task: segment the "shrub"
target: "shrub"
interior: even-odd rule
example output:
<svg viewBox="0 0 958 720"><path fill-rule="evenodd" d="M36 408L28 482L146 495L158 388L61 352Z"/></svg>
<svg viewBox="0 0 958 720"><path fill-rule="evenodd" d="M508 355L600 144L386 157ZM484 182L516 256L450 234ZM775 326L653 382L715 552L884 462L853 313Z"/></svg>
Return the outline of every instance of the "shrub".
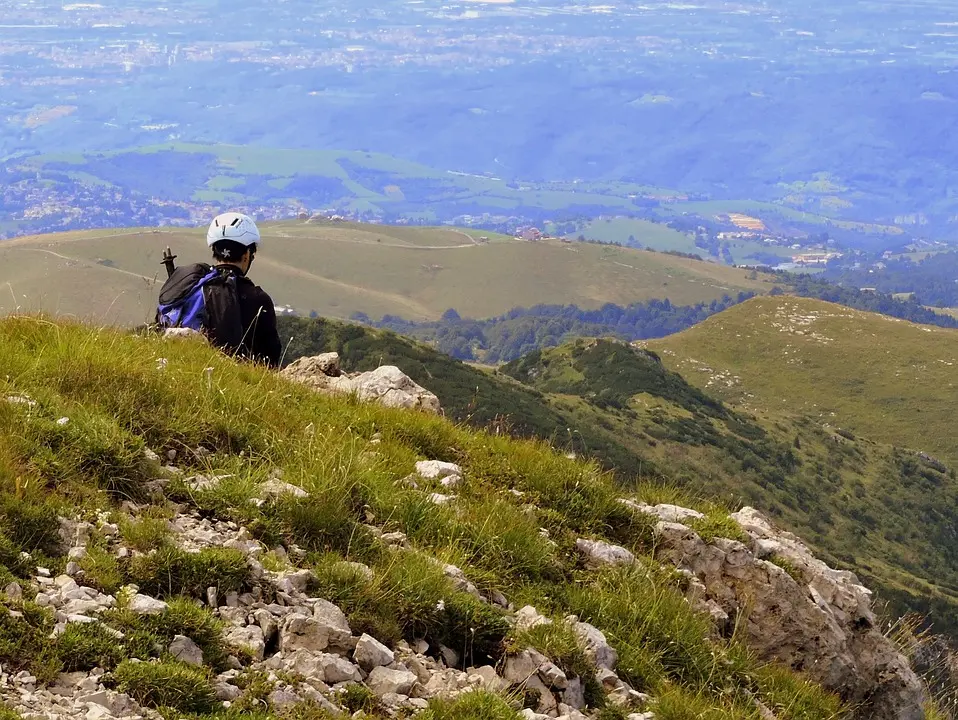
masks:
<svg viewBox="0 0 958 720"><path fill-rule="evenodd" d="M248 585L249 572L245 556L240 551L229 548L208 548L194 554L174 547L165 547L151 554L135 558L131 564L128 573L130 582L136 583L144 593L163 598L179 595L202 597L209 586L217 586L222 593L241 590Z"/></svg>
<svg viewBox="0 0 958 720"><path fill-rule="evenodd" d="M215 670L225 669L228 652L223 638L221 622L207 609L199 606L185 598L172 598L166 611L156 615L140 615L125 609L108 610L102 617L110 626L124 633L128 656L142 659L159 656L158 648L166 648L178 634L188 637L202 649L204 662Z"/></svg>
<svg viewBox="0 0 958 720"><path fill-rule="evenodd" d="M341 692L339 699L340 704L351 713L362 712L366 714L373 714L379 709L379 701L377 697L370 689L363 685L357 684L348 684Z"/></svg>
<svg viewBox="0 0 958 720"><path fill-rule="evenodd" d="M0 706L0 720L23 720L22 716L14 710L6 706Z"/></svg>
<svg viewBox="0 0 958 720"><path fill-rule="evenodd" d="M215 692L206 675L202 671L184 664L173 662L146 662L127 660L120 664L113 675L119 691L128 694L138 702L146 706L155 708L166 707L179 711L200 713L211 712L217 704Z"/></svg>
<svg viewBox="0 0 958 720"><path fill-rule="evenodd" d="M688 522L689 526L697 532L704 542L708 543L718 538L724 538L746 543L750 541L748 536L737 522L731 518L725 510L720 508L714 508L709 510L704 518L694 518Z"/></svg>
<svg viewBox="0 0 958 720"><path fill-rule="evenodd" d="M120 521L120 530L125 544L134 549L144 553L164 547L169 541L172 534L168 521L162 518L144 517L136 520L124 519Z"/></svg>
<svg viewBox="0 0 958 720"><path fill-rule="evenodd" d="M418 716L419 720L518 720L518 714L499 696L483 691L473 691L462 694L454 700L433 699L429 702L429 706Z"/></svg>
<svg viewBox="0 0 958 720"><path fill-rule="evenodd" d="M29 552L37 551L52 556L60 554L61 541L59 535L59 525L57 507L49 498L19 498L13 495L1 495L0 500L0 529L6 537L22 550Z"/></svg>
<svg viewBox="0 0 958 720"><path fill-rule="evenodd" d="M33 603L25 602L18 608L19 616L4 607L0 607L0 655L6 668L17 670L28 670L42 682L53 680L60 671L60 664L56 654L54 642L50 637L54 623L52 615Z"/></svg>
<svg viewBox="0 0 958 720"><path fill-rule="evenodd" d="M118 639L99 623L69 623L62 634L56 639L56 653L66 672L89 670L95 667L100 667L110 670L126 658L123 646Z"/></svg>
<svg viewBox="0 0 958 720"><path fill-rule="evenodd" d="M115 594L123 584L123 575L117 558L109 551L96 545L90 545L87 549L87 554L77 562L84 574L83 579L84 584L94 588L105 594Z"/></svg>

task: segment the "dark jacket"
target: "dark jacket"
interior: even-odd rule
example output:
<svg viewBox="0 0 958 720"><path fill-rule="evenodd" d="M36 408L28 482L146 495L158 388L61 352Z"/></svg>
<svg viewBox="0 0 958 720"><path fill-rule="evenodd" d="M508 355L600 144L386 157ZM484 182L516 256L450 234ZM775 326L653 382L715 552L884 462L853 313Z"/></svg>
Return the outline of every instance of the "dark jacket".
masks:
<svg viewBox="0 0 958 720"><path fill-rule="evenodd" d="M271 297L263 290L242 274L237 267L229 265L217 265L217 269L229 271L236 279L239 296L243 327L245 332L242 347L237 350L239 355L252 361L265 363L272 367L279 367L282 353L282 346L277 329L275 309Z"/></svg>

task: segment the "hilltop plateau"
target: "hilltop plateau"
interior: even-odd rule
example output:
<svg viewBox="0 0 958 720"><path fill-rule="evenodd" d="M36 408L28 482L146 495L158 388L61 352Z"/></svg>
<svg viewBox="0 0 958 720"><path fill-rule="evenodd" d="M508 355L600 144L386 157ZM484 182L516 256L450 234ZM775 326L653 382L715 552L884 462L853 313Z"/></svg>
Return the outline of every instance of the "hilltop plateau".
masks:
<svg viewBox="0 0 958 720"><path fill-rule="evenodd" d="M955 369L958 364L958 331L915 324L812 299L788 297L759 297L711 318L688 331L647 344L661 354L665 363L705 390L742 407L797 414L883 442L914 448L935 455L950 466L958 465L958 446L954 442L953 418L958 389Z"/></svg>
<svg viewBox="0 0 958 720"><path fill-rule="evenodd" d="M772 287L765 277L746 271L678 256L611 246L545 240L530 242L499 235L448 228L429 228L326 222L289 222L263 225L263 252L256 259L250 276L270 292L278 305L288 305L300 313L346 318L359 311L375 317L393 313L409 319L436 319L451 307L470 317L486 317L538 303L574 303L586 309L666 297L677 305L706 302L743 291L765 292ZM136 229L73 232L20 238L0 244L0 283L10 288L0 292L0 311L44 311L110 323L133 325L151 319L164 270L159 264L164 247L171 246L181 263L209 260L203 231L192 229Z"/></svg>

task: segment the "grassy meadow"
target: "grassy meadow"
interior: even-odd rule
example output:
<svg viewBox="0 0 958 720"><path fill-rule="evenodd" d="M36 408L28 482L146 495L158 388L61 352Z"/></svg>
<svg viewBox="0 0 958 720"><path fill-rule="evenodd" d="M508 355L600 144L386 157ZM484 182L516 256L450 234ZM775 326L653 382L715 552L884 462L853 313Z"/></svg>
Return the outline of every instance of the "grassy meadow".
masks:
<svg viewBox="0 0 958 720"><path fill-rule="evenodd" d="M389 313L409 319L435 319L451 307L464 316L486 317L541 303L573 304L592 309L607 303L623 304L665 297L678 305L692 304L746 291L764 292L772 286L762 275L751 279L747 271L672 256L630 249L550 240L533 243L498 235L457 229L339 223L284 222L263 225L264 243L250 276L271 293L277 305L289 305L304 315L313 311L326 317L347 318L359 310L375 318ZM156 296L165 273L160 263L163 248L170 245L181 263L209 260L203 230L165 229L85 231L19 238L0 245L0 311L51 312L104 322L133 325L152 318Z"/></svg>
<svg viewBox="0 0 958 720"><path fill-rule="evenodd" d="M57 514L118 523L124 542L146 553L122 560L98 549L96 532L83 567L89 582L109 593L131 582L170 601L170 609L153 617L126 613L124 598L103 618L122 638L83 625L51 638L52 617L27 595L22 601L0 600L0 660L9 671L30 670L43 684L64 670L107 669L104 681L175 717L232 719L247 716L271 687L267 678L250 672L251 705L217 711L209 681L229 653L218 619L193 601L210 585L242 592L251 582L239 551L215 547L194 555L177 549L160 521L180 506L243 525L267 546L295 543L306 552L296 562L315 571L316 592L342 606L355 632L367 631L389 643L420 637L458 649L467 663L499 662L508 647L530 644L547 652L568 672L586 679L588 701L610 720L625 717L607 704L588 659L572 643L564 617L572 613L602 629L619 653L618 674L651 697L651 708L660 720L760 720L759 700L782 720L835 720L846 711L838 700L786 668L760 662L737 640L712 637L707 618L694 612L681 593L679 576L653 562L649 519L618 502L622 495L659 500L678 497L662 489L623 490L594 464L565 457L544 444L465 429L441 418L358 403L349 397L324 397L255 367L237 365L200 342L143 337L33 317L0 320L0 374L3 393L21 401L0 403L0 571L7 580L33 572L21 553L59 573L67 561L57 537ZM514 633L501 611L453 588L436 559L459 566L481 590L500 590L518 606L530 603L557 622L527 636ZM458 462L465 471L454 507L429 502L429 490L400 482L421 458ZM475 718L515 720L522 700L478 694L451 704L433 703L425 716L435 720ZM646 559L644 565L593 573L578 566L573 548L579 536L623 544ZM161 496L147 485L161 470L144 455L147 448L163 454L174 449L183 472L229 476L211 488L196 491L174 477ZM204 666L188 667L157 651L169 637L187 632L204 646ZM250 503L260 483L278 470L309 497L286 495L260 505ZM386 531L402 531L416 552L391 551L366 528L371 521ZM343 571L342 560L364 562L373 575ZM722 508L709 506L716 527L729 524ZM319 710L289 716L327 719ZM120 503L137 502L135 516ZM291 562L269 556L264 563ZM259 720L276 720L259 710Z"/></svg>

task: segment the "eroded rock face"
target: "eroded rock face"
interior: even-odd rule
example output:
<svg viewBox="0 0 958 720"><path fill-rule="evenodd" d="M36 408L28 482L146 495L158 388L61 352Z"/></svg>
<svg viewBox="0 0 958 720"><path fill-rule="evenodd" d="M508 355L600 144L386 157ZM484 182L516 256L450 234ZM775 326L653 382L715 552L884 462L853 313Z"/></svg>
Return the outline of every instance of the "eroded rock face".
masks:
<svg viewBox="0 0 958 720"><path fill-rule="evenodd" d="M723 538L706 544L691 528L677 522L661 521L655 526L657 555L692 575L692 598L714 617L717 609L744 622L748 645L763 659L775 659L802 671L854 704L865 703L859 716L879 720L922 720L924 692L920 681L896 647L875 627L875 617L871 609L871 593L852 572L835 570L816 558L795 535L775 530L768 520L751 507L732 515L750 537L747 544Z"/></svg>
<svg viewBox="0 0 958 720"><path fill-rule="evenodd" d="M378 402L389 407L423 410L438 414L442 412L438 397L416 383L395 366L382 366L373 371L343 375L340 370L339 357L336 353L327 353L317 356L300 358L279 372L288 379L298 382L318 391L331 393L356 394L361 400Z"/></svg>

